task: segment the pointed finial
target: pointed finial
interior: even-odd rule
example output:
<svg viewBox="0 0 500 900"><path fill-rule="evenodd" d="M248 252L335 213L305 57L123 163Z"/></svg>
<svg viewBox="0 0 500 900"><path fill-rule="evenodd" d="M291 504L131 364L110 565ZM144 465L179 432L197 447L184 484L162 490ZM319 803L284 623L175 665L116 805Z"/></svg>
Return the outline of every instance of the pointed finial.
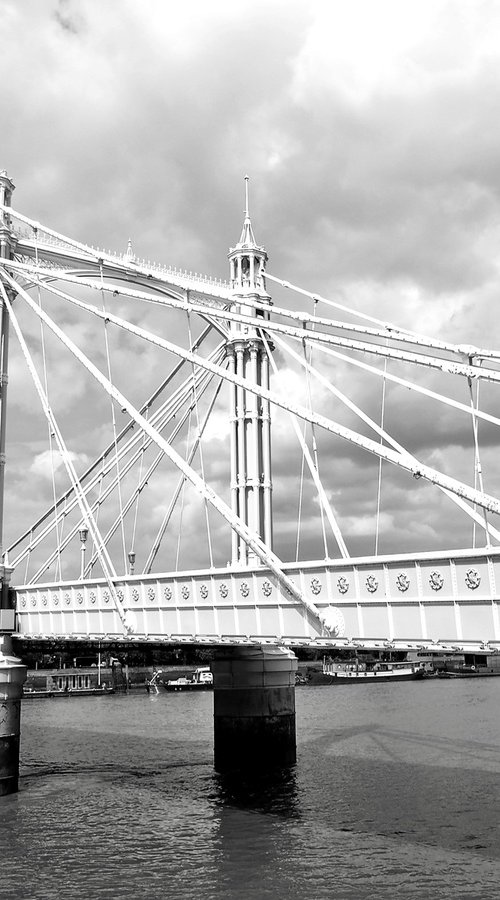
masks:
<svg viewBox="0 0 500 900"><path fill-rule="evenodd" d="M245 174L245 218L248 219L249 217L249 176Z"/></svg>
<svg viewBox="0 0 500 900"><path fill-rule="evenodd" d="M245 214L242 232L240 238L239 246L244 246L248 247L256 245L249 214L249 176L245 174Z"/></svg>
<svg viewBox="0 0 500 900"><path fill-rule="evenodd" d="M127 250L125 256L125 258L132 262L136 261L135 260L135 255L133 251L131 238L128 239Z"/></svg>

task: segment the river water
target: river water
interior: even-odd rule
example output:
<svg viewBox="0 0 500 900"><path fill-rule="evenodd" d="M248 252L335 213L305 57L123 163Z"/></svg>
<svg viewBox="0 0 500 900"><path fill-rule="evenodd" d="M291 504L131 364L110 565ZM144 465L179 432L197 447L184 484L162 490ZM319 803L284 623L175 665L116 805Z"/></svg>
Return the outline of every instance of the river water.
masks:
<svg viewBox="0 0 500 900"><path fill-rule="evenodd" d="M295 768L255 780L222 778L213 772L212 693L139 695L25 701L23 705L20 793L0 799L0 897L10 900L103 900L121 898L129 900L295 900L431 900L497 900L500 896L500 678L331 687L300 686L296 692L298 761Z"/></svg>

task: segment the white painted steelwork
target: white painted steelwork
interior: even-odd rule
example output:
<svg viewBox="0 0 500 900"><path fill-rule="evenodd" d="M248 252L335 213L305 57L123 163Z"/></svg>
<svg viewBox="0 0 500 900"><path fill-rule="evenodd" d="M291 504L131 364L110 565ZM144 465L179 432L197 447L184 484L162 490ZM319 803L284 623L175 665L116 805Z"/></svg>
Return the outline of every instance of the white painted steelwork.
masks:
<svg viewBox="0 0 500 900"><path fill-rule="evenodd" d="M272 572L263 568L237 567L116 579L114 583L121 602L136 623L134 632L126 638L105 580L91 580L17 587L19 634L36 639L51 636L67 639L97 638L205 644L282 642L292 645L398 648L443 646L456 651L467 648L500 650L500 551L465 551L448 554L439 553L358 558L347 561L283 564L283 569L301 594L310 599L325 620L338 622L329 638L321 634L316 617L309 615L302 605L284 593Z"/></svg>
<svg viewBox="0 0 500 900"><path fill-rule="evenodd" d="M500 548L298 563L284 563L272 553L270 407L277 406L446 490L494 513L500 513L500 500L422 464L349 401L342 399L392 446L383 446L269 389L269 351L273 338L284 347L279 335L344 359L332 346L400 361L464 378L500 382L497 352L436 340L363 316L371 325L361 326L273 306L266 289L266 250L256 244L249 216L247 183L245 218L240 240L229 252L230 283L135 260L131 247L122 256L88 247L12 211L9 194L0 195L5 264L2 270L4 309L11 309L7 290L23 299L141 429L219 511L233 529L232 564L224 569L121 576L111 569L107 577L17 586L18 630L25 637L167 642L216 645L281 643L286 645L391 648L500 649L499 588ZM194 399L198 394L193 372L220 376L228 384L230 400L231 505L229 509L140 413L31 299L25 288L44 288L62 300L180 357L192 366ZM199 316L211 323L224 337L228 367L195 351L196 341L189 351L109 312L79 300L54 285L54 281L72 285L164 307ZM423 388L419 389L472 415L498 425L497 418ZM12 216L32 228L31 238L12 230ZM316 300L342 307L299 288L292 288ZM405 385L411 384L384 370L383 376ZM46 412L56 433L57 429L45 397ZM318 375L313 366L305 362L306 374ZM353 358L352 362L374 372L373 368ZM495 538L499 532L485 524ZM319 496L323 488L315 476Z"/></svg>

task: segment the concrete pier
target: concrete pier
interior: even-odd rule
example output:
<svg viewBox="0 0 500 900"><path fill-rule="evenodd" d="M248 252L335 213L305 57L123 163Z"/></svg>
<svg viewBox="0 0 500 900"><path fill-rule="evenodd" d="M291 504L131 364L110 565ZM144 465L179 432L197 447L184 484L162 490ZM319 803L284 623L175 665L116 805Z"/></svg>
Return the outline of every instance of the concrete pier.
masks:
<svg viewBox="0 0 500 900"><path fill-rule="evenodd" d="M283 647L261 646L260 647L230 648L220 651L212 664L214 679L214 763L216 770L223 772L241 770L264 770L272 767L293 765L296 761L295 694L295 674L297 667L297 660L293 652Z"/></svg>
<svg viewBox="0 0 500 900"><path fill-rule="evenodd" d="M12 654L12 637L8 634L0 634L0 796L16 792L18 788L19 762L21 700L24 682L26 678L26 667Z"/></svg>

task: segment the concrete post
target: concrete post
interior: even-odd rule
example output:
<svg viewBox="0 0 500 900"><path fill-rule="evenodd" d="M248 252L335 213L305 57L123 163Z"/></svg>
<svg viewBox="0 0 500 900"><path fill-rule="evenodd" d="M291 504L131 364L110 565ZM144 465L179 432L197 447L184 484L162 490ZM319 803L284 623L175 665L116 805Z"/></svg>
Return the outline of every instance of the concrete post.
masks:
<svg viewBox="0 0 500 900"><path fill-rule="evenodd" d="M285 648L268 646L230 648L219 651L212 665L214 677L214 764L217 771L224 772L234 770L261 771L273 767L295 765L296 759L295 703L295 674L297 667L297 660L293 652Z"/></svg>
<svg viewBox="0 0 500 900"><path fill-rule="evenodd" d="M19 762L21 700L23 685L26 678L27 669L12 653L12 640L10 635L0 633L0 796L16 792L18 788Z"/></svg>

